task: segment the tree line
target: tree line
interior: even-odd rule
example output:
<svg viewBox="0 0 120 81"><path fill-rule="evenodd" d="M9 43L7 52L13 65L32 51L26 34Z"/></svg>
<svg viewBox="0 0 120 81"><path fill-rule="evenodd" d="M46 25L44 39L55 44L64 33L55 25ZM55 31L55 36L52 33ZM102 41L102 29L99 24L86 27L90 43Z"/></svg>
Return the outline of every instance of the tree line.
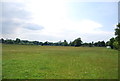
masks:
<svg viewBox="0 0 120 81"><path fill-rule="evenodd" d="M115 33L116 37L115 38L113 37L108 41L107 42L103 41L94 42L94 41L87 43L85 42L84 44L81 39L82 38L78 38L73 41L70 41L68 44L67 40L62 41L64 42L60 41L53 43L55 42L47 42L49 41L44 42L34 41L22 40L18 38L15 39L17 40L7 39L6 40L2 38L0 39L0 43L7 44L14 44L29 45L34 45L49 46L74 46L77 47L82 46L86 47L84 46L89 47L94 47L94 46L98 47L102 47L109 46L113 49L119 49L120 47L120 22L117 26L116 30L115 28Z"/></svg>
<svg viewBox="0 0 120 81"><path fill-rule="evenodd" d="M120 23L118 23L117 27L116 25L117 28L115 30L115 37L112 37L108 42L107 40L106 45L112 46L110 47L113 49L115 49L120 50Z"/></svg>
<svg viewBox="0 0 120 81"><path fill-rule="evenodd" d="M100 41L93 43L95 42L85 43L87 42L83 43L81 39L82 38L78 38L73 41L70 41L68 44L67 40L62 41L64 42L60 41L56 42L55 43L46 41L46 42L33 41L23 40L22 40L18 38L15 39L17 40L7 39L6 40L2 38L0 40L1 43L6 44L15 44L28 45L35 45L48 46L73 46L77 47L82 46L91 47L95 46L100 47L104 47L108 45L112 45L112 43L114 39L113 37L110 41L104 42L105 41Z"/></svg>
<svg viewBox="0 0 120 81"><path fill-rule="evenodd" d="M7 44L15 44L28 45L35 45L48 46L81 46L82 44L81 38L78 38L74 40L75 41L68 43L65 39L62 43L62 41L54 42L47 42L49 41L44 42L34 41L22 40L18 38L14 39L16 40L9 39L5 39L1 38L0 41L0 43Z"/></svg>

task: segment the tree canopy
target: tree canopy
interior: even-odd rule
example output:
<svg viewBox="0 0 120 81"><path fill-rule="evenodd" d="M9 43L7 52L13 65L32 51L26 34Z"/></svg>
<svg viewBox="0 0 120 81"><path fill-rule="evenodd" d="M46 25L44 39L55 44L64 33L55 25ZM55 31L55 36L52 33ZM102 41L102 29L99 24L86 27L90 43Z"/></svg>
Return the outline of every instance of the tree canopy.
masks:
<svg viewBox="0 0 120 81"><path fill-rule="evenodd" d="M118 42L119 48L120 46L120 23L118 23L117 28L115 29L116 41Z"/></svg>

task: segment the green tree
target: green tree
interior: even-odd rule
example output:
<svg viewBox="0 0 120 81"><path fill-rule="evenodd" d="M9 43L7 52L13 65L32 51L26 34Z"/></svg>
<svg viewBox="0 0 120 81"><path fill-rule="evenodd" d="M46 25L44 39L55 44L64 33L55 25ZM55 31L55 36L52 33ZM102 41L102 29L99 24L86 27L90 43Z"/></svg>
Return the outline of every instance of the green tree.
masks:
<svg viewBox="0 0 120 81"><path fill-rule="evenodd" d="M4 41L6 42L4 43L9 44L14 44L14 41L10 39L8 39Z"/></svg>
<svg viewBox="0 0 120 81"><path fill-rule="evenodd" d="M20 39L18 38L16 38L15 43L18 44L20 43Z"/></svg>
<svg viewBox="0 0 120 81"><path fill-rule="evenodd" d="M101 46L104 47L106 46L104 41L101 41Z"/></svg>
<svg viewBox="0 0 120 81"><path fill-rule="evenodd" d="M60 46L62 46L63 42L59 41L58 44Z"/></svg>
<svg viewBox="0 0 120 81"><path fill-rule="evenodd" d="M73 41L74 42L74 46L78 46L77 47L82 45L82 43L81 38L78 38Z"/></svg>
<svg viewBox="0 0 120 81"><path fill-rule="evenodd" d="M111 38L109 42L109 44L113 50L114 47L113 44L115 40L114 38Z"/></svg>
<svg viewBox="0 0 120 81"><path fill-rule="evenodd" d="M118 43L118 47L120 48L120 23L118 23L117 28L115 30L116 39Z"/></svg>
<svg viewBox="0 0 120 81"><path fill-rule="evenodd" d="M63 46L68 46L68 42L65 40L64 39Z"/></svg>
<svg viewBox="0 0 120 81"><path fill-rule="evenodd" d="M94 46L98 46L98 42L96 42L95 41Z"/></svg>
<svg viewBox="0 0 120 81"><path fill-rule="evenodd" d="M72 46L72 42L70 40L69 46Z"/></svg>
<svg viewBox="0 0 120 81"><path fill-rule="evenodd" d="M89 46L89 43L85 43L87 42L83 43L83 46Z"/></svg>
<svg viewBox="0 0 120 81"><path fill-rule="evenodd" d="M39 42L37 41L33 41L34 46L35 45L39 45Z"/></svg>
<svg viewBox="0 0 120 81"><path fill-rule="evenodd" d="M113 44L114 48L114 49L118 49L119 48L118 41L115 40Z"/></svg>
<svg viewBox="0 0 120 81"><path fill-rule="evenodd" d="M5 43L5 41L2 37L0 41L1 43Z"/></svg>
<svg viewBox="0 0 120 81"><path fill-rule="evenodd" d="M101 42L99 40L97 46L101 47Z"/></svg>
<svg viewBox="0 0 120 81"><path fill-rule="evenodd" d="M92 43L88 43L89 47L92 47Z"/></svg>
<svg viewBox="0 0 120 81"><path fill-rule="evenodd" d="M45 41L43 45L48 45L49 44L47 40L46 43Z"/></svg>
<svg viewBox="0 0 120 81"><path fill-rule="evenodd" d="M72 42L70 41L69 45L72 46L74 46L74 41Z"/></svg>
<svg viewBox="0 0 120 81"><path fill-rule="evenodd" d="M109 42L111 41L107 41L105 44L107 45L105 46L109 46Z"/></svg>

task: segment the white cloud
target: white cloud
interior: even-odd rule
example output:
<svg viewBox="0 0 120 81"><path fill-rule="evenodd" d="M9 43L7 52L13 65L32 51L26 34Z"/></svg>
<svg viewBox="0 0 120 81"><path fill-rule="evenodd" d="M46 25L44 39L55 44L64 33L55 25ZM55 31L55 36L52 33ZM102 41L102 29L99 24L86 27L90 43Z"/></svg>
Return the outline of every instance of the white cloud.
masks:
<svg viewBox="0 0 120 81"><path fill-rule="evenodd" d="M80 37L84 40L82 41L90 41L103 39L107 39L112 36L113 36L113 33L106 31L101 30L102 26L103 28L104 26L98 22L88 19L81 20L77 21L71 20L68 16L69 13L68 12L67 0L36 0L38 1L32 0L27 0L25 1L21 0L17 0L15 1L21 3L25 5L24 10L28 11L32 14L31 15L30 17L33 19L28 19L24 21L23 25L20 25L18 29L17 27L17 33L9 35L4 35L5 38L8 37L12 38L19 37L22 39L37 40L44 41L48 40L49 41L56 41L63 40L65 39L69 41L74 39L78 37ZM41 30L36 30L39 28L31 28L30 24L29 26L28 28L32 30L25 29L24 24L27 23L35 24L45 27ZM12 21L21 22L21 19L19 19L17 17L15 18L11 18L14 20ZM37 31L34 31L35 30Z"/></svg>

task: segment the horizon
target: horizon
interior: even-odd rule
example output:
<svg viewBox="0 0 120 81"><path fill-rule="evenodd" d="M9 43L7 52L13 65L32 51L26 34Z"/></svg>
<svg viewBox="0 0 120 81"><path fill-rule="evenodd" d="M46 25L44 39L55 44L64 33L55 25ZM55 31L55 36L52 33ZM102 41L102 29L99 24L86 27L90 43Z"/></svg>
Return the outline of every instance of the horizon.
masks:
<svg viewBox="0 0 120 81"><path fill-rule="evenodd" d="M34 41L34 40L39 41L46 42L44 41L56 42L66 40L69 42L74 40L75 39L80 37L82 41L86 42L99 41L107 41L111 38L116 36L114 34L115 30L113 29L115 29L118 22L118 2L78 2L71 0L72 1L64 0L57 0L59 1L51 0L50 1L46 0L42 1L42 0L37 1L31 0L25 0L27 1L22 0L17 2L14 1L2 2L2 14L1 18L2 20L0 21L2 24L2 34L1 38L7 39L6 38L14 39L18 38L20 39Z"/></svg>
<svg viewBox="0 0 120 81"><path fill-rule="evenodd" d="M12 40L15 41L16 39L20 39L20 41L30 41L30 42L33 42L33 41L43 42L44 43L44 42L51 42L52 43L64 42L64 40L58 40L58 41L48 41L46 40L46 41L39 41L39 40L27 40L27 39L20 39L20 38L10 39L10 38L6 38L6 39L2 38L0 39L1 40L1 39L4 39L4 40ZM82 43L92 43L93 42L93 43L100 42L104 41L105 43L111 40L105 41L104 40L98 40L98 41L90 41L90 42L86 42L81 39ZM73 42L76 39L69 41L66 40L68 43ZM113 36L112 38L114 38ZM77 38L76 38L77 39Z"/></svg>

